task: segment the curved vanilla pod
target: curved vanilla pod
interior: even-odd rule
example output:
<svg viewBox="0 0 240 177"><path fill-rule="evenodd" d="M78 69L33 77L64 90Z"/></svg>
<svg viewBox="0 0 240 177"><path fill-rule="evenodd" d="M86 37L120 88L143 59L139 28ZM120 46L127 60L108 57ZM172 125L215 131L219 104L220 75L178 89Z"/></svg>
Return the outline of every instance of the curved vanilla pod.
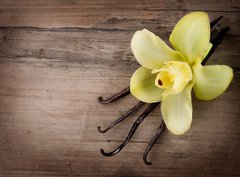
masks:
<svg viewBox="0 0 240 177"><path fill-rule="evenodd" d="M159 101L158 103L153 103L148 106L147 109L144 110L141 115L137 118L129 132L129 133L123 142L114 150L110 152L106 152L102 149L100 149L101 153L105 156L111 156L115 155L121 151L129 142L134 134L138 127L143 121L152 111L153 110L159 105Z"/></svg>
<svg viewBox="0 0 240 177"><path fill-rule="evenodd" d="M148 165L152 165L151 161L148 161L147 158L148 154L154 145L157 141L158 139L164 131L166 126L163 120L162 120L158 129L157 130L157 131L153 137L151 139L143 155L143 159L144 163Z"/></svg>
<svg viewBox="0 0 240 177"><path fill-rule="evenodd" d="M221 28L220 30L216 31L215 32L211 34L211 38L210 41L213 45L211 49L208 54L202 62L202 66L203 64L204 66L209 59L218 46L222 41L226 35L227 33L230 29L227 25L226 27Z"/></svg>
<svg viewBox="0 0 240 177"><path fill-rule="evenodd" d="M223 39L226 35L229 30L229 27L224 27L220 29L216 29L212 31L211 32L211 36L210 41L213 45L213 46L209 53L205 58L202 63L204 66L209 59L217 47L222 41ZM149 165L153 164L151 162L147 160L147 158L148 154L158 139L165 129L165 125L163 121L162 121L159 128L158 129L156 133L152 138L149 143L143 155L143 159L145 164ZM218 27L221 27L221 25L218 24L219 22L223 17L221 16L215 20L211 22L211 29L215 27L217 25L219 25Z"/></svg>
<svg viewBox="0 0 240 177"><path fill-rule="evenodd" d="M98 98L99 102L102 104L107 104L115 101L129 94L130 92L130 87L129 86L120 92L116 94L109 98L105 99L104 100L101 96L99 97Z"/></svg>
<svg viewBox="0 0 240 177"><path fill-rule="evenodd" d="M118 124L123 121L130 115L135 112L146 103L143 103L145 102L139 101L139 103L126 112L111 124L110 125L110 126L103 130L102 130L100 126L97 127L97 128L100 133L104 133L108 131L114 127Z"/></svg>
<svg viewBox="0 0 240 177"><path fill-rule="evenodd" d="M211 38L210 40L213 45L213 46L209 53L205 58L202 63L204 66L209 59L217 47L222 41L223 39L226 35L229 30L229 27L223 27L223 28L216 30L212 31L211 34ZM157 140L165 129L165 125L163 121L162 121L159 128L156 133L152 138L149 143L149 144L146 149L143 155L143 159L145 164L149 165L153 164L149 161L147 161L147 156L150 151ZM218 22L219 21L223 18L221 17L222 18L218 18ZM216 24L212 26L214 27Z"/></svg>
<svg viewBox="0 0 240 177"><path fill-rule="evenodd" d="M219 16L219 17L210 22L210 26L211 30L223 19L223 16Z"/></svg>

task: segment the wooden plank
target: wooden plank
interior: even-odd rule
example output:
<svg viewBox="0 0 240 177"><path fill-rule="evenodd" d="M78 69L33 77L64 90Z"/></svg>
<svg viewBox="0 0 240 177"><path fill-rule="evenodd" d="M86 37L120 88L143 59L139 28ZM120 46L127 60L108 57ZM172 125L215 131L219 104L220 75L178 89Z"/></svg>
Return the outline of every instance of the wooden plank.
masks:
<svg viewBox="0 0 240 177"><path fill-rule="evenodd" d="M228 2L222 0L217 2L213 0L203 3L200 1L189 0L185 1L167 1L163 0L157 1L151 1L151 4L146 1L103 1L105 0L97 1L74 1L74 3L66 1L58 1L54 0L48 1L32 1L28 0L15 2L16 1L1 1L0 12L0 26L32 26L37 27L60 28L70 27L85 28L136 30L143 28L148 28L152 30L155 30L171 32L171 30L176 23L182 16L190 11L204 11L208 12L211 19L213 19L221 15L225 16L225 21L231 28L230 34L239 34L240 29L238 23L240 16L240 6L237 0Z"/></svg>
<svg viewBox="0 0 240 177"><path fill-rule="evenodd" d="M132 54L130 47L130 42L134 32L130 31L120 31L98 30L74 29L72 31L68 30L58 29L52 30L48 29L12 27L8 28L0 28L0 45L2 46L0 49L0 57L17 58L25 57L34 58L39 58L43 60L49 60L52 66L74 67L77 64L85 65L86 64L92 64L94 65L102 63L108 66L116 65L120 69L128 70L130 68L134 68L130 71L134 71L138 65ZM238 59L240 55L238 51L240 40L239 36L228 35L211 58L208 64L226 64L236 68L240 68L240 63ZM168 43L168 35L164 33L160 33L157 31L153 31L163 39ZM38 60L34 61L37 65ZM129 68L125 67L129 64Z"/></svg>
<svg viewBox="0 0 240 177"><path fill-rule="evenodd" d="M89 9L93 10L100 9L115 10L113 9L143 10L147 10L164 11L162 10L171 11L177 10L184 11L195 10L195 11L199 10L212 11L239 11L240 6L237 0L233 0L227 3L225 0L218 0L218 2L210 0L206 3L201 2L203 1L195 0L178 1L174 0L169 1L163 0L152 0L150 3L148 0L144 0L140 1L136 0L129 1L125 0L120 1L118 0L104 0L92 1L94 0L88 1L76 1L72 2L61 0L45 0L41 1L35 0L26 0L22 1L8 0L1 0L1 8L4 9L10 8L9 9L19 8L40 9L44 8L49 9L67 9L71 10L78 9Z"/></svg>

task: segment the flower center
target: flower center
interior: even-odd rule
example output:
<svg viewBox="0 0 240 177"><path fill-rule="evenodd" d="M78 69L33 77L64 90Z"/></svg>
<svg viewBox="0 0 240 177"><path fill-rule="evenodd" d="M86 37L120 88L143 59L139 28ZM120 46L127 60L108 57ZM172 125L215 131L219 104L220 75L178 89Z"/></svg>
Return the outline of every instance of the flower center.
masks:
<svg viewBox="0 0 240 177"><path fill-rule="evenodd" d="M156 86L162 89L164 89L163 96L165 96L169 94L177 94L181 92L185 87L192 79L192 72L190 67L188 63L184 62L176 61L167 61L161 69L156 69L151 72L154 73L158 73L157 77L156 75L155 84Z"/></svg>

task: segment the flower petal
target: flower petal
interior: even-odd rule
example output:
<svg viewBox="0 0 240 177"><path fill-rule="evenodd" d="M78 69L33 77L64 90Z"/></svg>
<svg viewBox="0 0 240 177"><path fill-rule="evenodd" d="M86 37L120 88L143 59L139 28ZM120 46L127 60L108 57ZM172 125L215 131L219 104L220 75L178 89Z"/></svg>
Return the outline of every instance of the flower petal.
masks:
<svg viewBox="0 0 240 177"><path fill-rule="evenodd" d="M180 20L175 27L172 32L169 39L174 48L178 51L181 52L189 63L190 64L192 64L197 61L202 61L206 55L210 50L212 46L210 42L210 24L209 19L207 14L203 12L194 12L185 16L181 19Z"/></svg>
<svg viewBox="0 0 240 177"><path fill-rule="evenodd" d="M193 73L195 80L196 84L195 82L194 90L197 97L198 98L202 100L210 100L215 98L222 94L227 88L231 82L233 78L233 69L225 65L216 65L202 66L199 62L195 64L194 64L192 68L193 69Z"/></svg>
<svg viewBox="0 0 240 177"><path fill-rule="evenodd" d="M180 53L168 47L166 43L157 36L148 30L144 29L140 31L138 31L134 34L132 39L131 42L131 48L134 55L137 61L144 67L152 70L153 69L158 69L162 67L163 66L163 62L171 60L182 60L182 57Z"/></svg>
<svg viewBox="0 0 240 177"><path fill-rule="evenodd" d="M150 103L157 102L161 101L162 96L162 92L163 90L155 86L155 79L157 74L152 74L151 71L143 67L139 67L134 73L131 78L130 85L130 90L132 94L133 95L138 99L144 102Z"/></svg>
<svg viewBox="0 0 240 177"><path fill-rule="evenodd" d="M193 85L193 81L192 81L185 87L183 91L178 94L170 94L166 96L163 97L161 105L161 110L163 118L164 121L169 131L176 135L180 135L183 134L190 128L192 120L192 109L191 92Z"/></svg>

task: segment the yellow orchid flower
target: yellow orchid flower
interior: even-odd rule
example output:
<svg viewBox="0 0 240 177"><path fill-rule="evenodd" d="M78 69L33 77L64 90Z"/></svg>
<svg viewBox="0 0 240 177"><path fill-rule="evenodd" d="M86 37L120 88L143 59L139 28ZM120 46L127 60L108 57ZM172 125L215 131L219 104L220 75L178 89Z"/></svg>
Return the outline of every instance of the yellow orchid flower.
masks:
<svg viewBox="0 0 240 177"><path fill-rule="evenodd" d="M212 45L210 42L210 24L208 15L203 12L194 12L185 16L178 22L170 36L169 40L175 50L168 47L166 43L157 36L148 30L144 29L135 33L131 41L131 48L136 60L142 65L134 73L131 78L130 85L130 91L137 99L148 103L161 102L161 110L164 121L168 130L174 134L179 135L183 134L190 128L192 120L192 112L191 90L193 89L198 99L205 100L211 100L219 96L227 89L233 78L233 70L229 67L225 65L216 65L202 66L201 63L211 49Z"/></svg>

